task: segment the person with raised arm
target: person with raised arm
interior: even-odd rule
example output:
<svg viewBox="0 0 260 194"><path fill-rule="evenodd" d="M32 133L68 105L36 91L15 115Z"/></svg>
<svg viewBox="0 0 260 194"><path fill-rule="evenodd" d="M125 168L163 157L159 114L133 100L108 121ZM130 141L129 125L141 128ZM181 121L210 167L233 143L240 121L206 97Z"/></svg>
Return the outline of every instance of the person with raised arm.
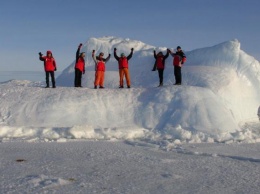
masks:
<svg viewBox="0 0 260 194"><path fill-rule="evenodd" d="M84 56L85 58L85 52L80 52L82 45L82 43L80 43L76 52L76 56L75 69L74 67L75 71L75 76L74 83L74 87L82 87L82 83L81 83L82 78L82 74L85 74L85 61Z"/></svg>
<svg viewBox="0 0 260 194"><path fill-rule="evenodd" d="M52 86L54 88L56 88L55 82L55 78L54 71L56 71L57 70L56 63L51 51L49 49L46 53L46 56L42 56L44 55L40 52L39 53L39 59L42 61L44 61L44 66L46 78L46 87L44 88L49 88L49 76L51 76Z"/></svg>
<svg viewBox="0 0 260 194"><path fill-rule="evenodd" d="M175 84L173 85L181 85L182 83L182 75L181 70L182 66L186 60L186 56L182 50L180 46L179 47L178 45L177 50L175 53L173 52L169 49L167 49L169 53L173 56L174 76L175 74Z"/></svg>
<svg viewBox="0 0 260 194"><path fill-rule="evenodd" d="M119 58L116 52L117 50L118 49L114 48L114 56L117 61L118 61L119 73L119 88L124 88L124 78L125 76L127 87L127 88L131 88L130 74L128 68L128 61L132 58L133 54L133 48L131 48L131 50L130 54L126 57L124 53L121 53Z"/></svg>
<svg viewBox="0 0 260 194"><path fill-rule="evenodd" d="M163 76L165 65L165 60L168 58L169 54L168 49L166 55L163 55L162 51L161 53L160 51L157 55L155 49L154 51L154 58L156 59L155 64L153 69L155 72L156 68L158 70L159 80L159 84L158 88L159 87L163 86Z"/></svg>
<svg viewBox="0 0 260 194"><path fill-rule="evenodd" d="M92 57L95 63L95 72L96 70L95 74L94 89L98 89L97 88L98 85L100 89L104 89L105 72L105 63L109 60L111 55L109 54L107 58L103 58L104 54L103 52L99 52L101 53L97 56L95 56L95 50L93 50L92 53Z"/></svg>

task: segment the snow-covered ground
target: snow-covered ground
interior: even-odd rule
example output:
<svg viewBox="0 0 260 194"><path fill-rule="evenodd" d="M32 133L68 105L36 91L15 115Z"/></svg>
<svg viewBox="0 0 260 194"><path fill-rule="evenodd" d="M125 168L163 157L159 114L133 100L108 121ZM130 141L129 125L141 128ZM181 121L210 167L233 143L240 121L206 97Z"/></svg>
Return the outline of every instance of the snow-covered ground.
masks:
<svg viewBox="0 0 260 194"><path fill-rule="evenodd" d="M85 193L134 194L138 193L147 194L155 194L162 193L166 194L179 193L195 193L199 194L210 193L218 194L247 193L255 194L259 193L260 152L260 148L259 144L232 144L228 145L222 144L187 144L177 146L168 152L159 149L155 146L141 142L137 142L127 141L123 142L113 141L76 141L78 142L56 143L58 142L46 143L30 143L10 142L1 144L0 155L0 168L1 172L0 181L0 187L1 193L8 193L12 194L21 193Z"/></svg>
<svg viewBox="0 0 260 194"><path fill-rule="evenodd" d="M210 47L185 52L188 60L182 69L183 75L183 86L173 86L174 80L172 62L172 56L167 59L165 72L164 87L158 88L158 74L151 71L154 62L153 50L165 52L166 48L157 48L138 41L112 37L90 38L84 45L82 50L86 52L86 73L83 77L83 88L73 88L74 62L65 69L57 79L57 89L44 89L45 83L22 80L13 80L0 83L0 151L1 177L0 190L4 193L258 193L260 182L259 168L260 160L260 123L257 116L257 111L260 104L260 66L259 62L241 50L238 40L229 41ZM129 61L132 89L118 89L118 73L117 64L113 56L107 64L105 90L93 90L94 64L90 56L92 50L111 54L115 46L119 53L127 54L133 46L135 50L133 58Z"/></svg>

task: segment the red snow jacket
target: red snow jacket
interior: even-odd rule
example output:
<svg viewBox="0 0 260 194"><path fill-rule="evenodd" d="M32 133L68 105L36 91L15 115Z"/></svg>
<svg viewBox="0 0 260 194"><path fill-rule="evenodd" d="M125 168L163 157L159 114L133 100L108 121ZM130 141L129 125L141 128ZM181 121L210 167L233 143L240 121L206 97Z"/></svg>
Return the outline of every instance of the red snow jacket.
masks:
<svg viewBox="0 0 260 194"><path fill-rule="evenodd" d="M119 69L128 68L128 61L126 57L120 57L118 61L119 63Z"/></svg>
<svg viewBox="0 0 260 194"><path fill-rule="evenodd" d="M157 69L164 69L163 58L162 56L158 57L156 59L156 65Z"/></svg>
<svg viewBox="0 0 260 194"><path fill-rule="evenodd" d="M92 57L95 63L95 70L98 71L105 71L105 63L109 60L111 55L109 54L107 58L105 58L97 56L95 58L95 54L93 51L92 56Z"/></svg>
<svg viewBox="0 0 260 194"><path fill-rule="evenodd" d="M156 59L156 63L155 61L157 69L164 69L165 65L165 61L168 57L169 55L168 51L166 55L163 55L163 54L160 56L156 55L156 53L154 50L154 58Z"/></svg>
<svg viewBox="0 0 260 194"><path fill-rule="evenodd" d="M46 55L47 55L47 56L42 56L41 55L39 59L42 61L44 61L44 65L45 71L55 71L56 69L56 64L55 60L52 55L52 52L51 51L47 51ZM51 54L51 57L48 57L48 55L49 54Z"/></svg>
<svg viewBox="0 0 260 194"><path fill-rule="evenodd" d="M80 57L79 57L75 65L75 69L78 69L82 72L86 71L85 70L85 62L84 58Z"/></svg>
<svg viewBox="0 0 260 194"><path fill-rule="evenodd" d="M186 61L182 60L185 58L186 60L186 57L184 53L182 52L184 51L179 51L181 52L176 52L176 53L171 55L174 57L173 60L173 65L176 66L180 66Z"/></svg>
<svg viewBox="0 0 260 194"><path fill-rule="evenodd" d="M103 61L98 61L96 68L96 71L105 71L105 62Z"/></svg>
<svg viewBox="0 0 260 194"><path fill-rule="evenodd" d="M119 69L128 68L128 60L129 60L131 59L133 55L133 51L131 51L129 55L126 57L118 57L116 53L116 51L114 51L114 56L117 61L118 61L118 65Z"/></svg>

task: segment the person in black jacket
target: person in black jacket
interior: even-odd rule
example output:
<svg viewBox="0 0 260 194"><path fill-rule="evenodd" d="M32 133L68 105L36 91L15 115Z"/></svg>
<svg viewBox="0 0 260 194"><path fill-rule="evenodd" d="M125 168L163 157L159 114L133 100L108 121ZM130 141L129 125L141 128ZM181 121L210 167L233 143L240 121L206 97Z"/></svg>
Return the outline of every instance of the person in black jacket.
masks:
<svg viewBox="0 0 260 194"><path fill-rule="evenodd" d="M181 85L182 83L182 79L181 68L186 60L186 56L182 50L180 46L178 46L177 49L178 50L174 53L168 49L167 49L169 53L173 56L173 63L174 69L175 81L176 81L174 85Z"/></svg>
<svg viewBox="0 0 260 194"><path fill-rule="evenodd" d="M82 46L82 45L81 43L78 47L76 54L75 72L75 76L74 85L76 87L82 87L81 81L82 77L82 74L85 74L85 61L84 56L85 58L85 53L83 52L80 53L80 50Z"/></svg>
<svg viewBox="0 0 260 194"><path fill-rule="evenodd" d="M166 55L163 55L162 51L161 53L160 51L157 55L155 50L154 49L154 58L156 59L153 70L154 72L157 68L158 72L159 78L159 84L158 88L159 87L163 86L163 76L165 65L165 61L168 57L169 56L169 52L167 51Z"/></svg>

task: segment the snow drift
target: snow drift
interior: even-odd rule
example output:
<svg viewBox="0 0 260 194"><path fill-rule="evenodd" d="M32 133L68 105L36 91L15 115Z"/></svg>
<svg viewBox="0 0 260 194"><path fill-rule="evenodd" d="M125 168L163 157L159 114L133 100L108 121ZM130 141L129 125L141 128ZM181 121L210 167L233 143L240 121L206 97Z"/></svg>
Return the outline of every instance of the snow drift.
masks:
<svg viewBox="0 0 260 194"><path fill-rule="evenodd" d="M218 141L225 142L240 141L255 142L259 141L259 131L257 127L251 128L245 123L253 122L256 127L256 117L260 96L258 88L260 80L260 63L240 49L240 44L237 40L225 42L215 46L185 52L188 60L183 69L183 86L173 86L174 80L171 55L166 61L164 87L158 89L158 73L150 71L154 63L153 50L166 52L166 48L156 48L138 41L113 37L91 38L85 43L82 50L86 52L86 73L83 78L83 88L73 88L74 70L75 61L64 70L57 80L58 89L45 89L40 87L41 83L25 81L12 81L0 84L0 91L1 98L0 107L0 136L3 141L15 138L29 140L43 140L48 141L53 140L64 141L72 139L140 139L155 143L164 141L177 143L182 142L211 142ZM129 61L132 89L117 89L119 80L117 63L113 56L106 66L105 90L93 90L94 72L94 64L91 58L91 52L94 48L97 53L104 52L106 57L116 46L118 53L130 54L130 48L134 48L134 57Z"/></svg>

